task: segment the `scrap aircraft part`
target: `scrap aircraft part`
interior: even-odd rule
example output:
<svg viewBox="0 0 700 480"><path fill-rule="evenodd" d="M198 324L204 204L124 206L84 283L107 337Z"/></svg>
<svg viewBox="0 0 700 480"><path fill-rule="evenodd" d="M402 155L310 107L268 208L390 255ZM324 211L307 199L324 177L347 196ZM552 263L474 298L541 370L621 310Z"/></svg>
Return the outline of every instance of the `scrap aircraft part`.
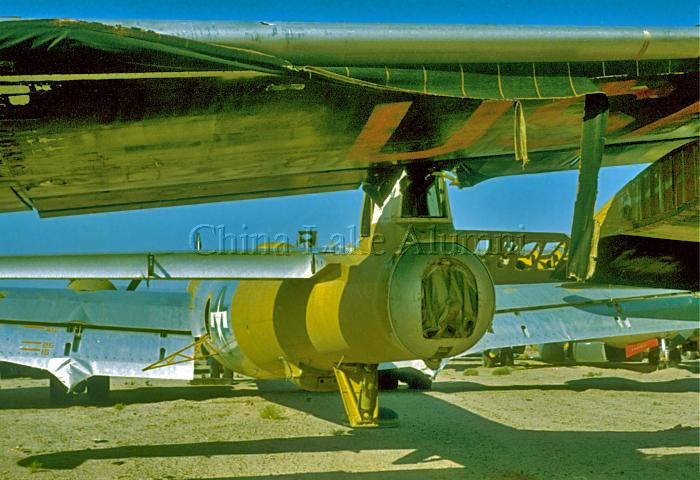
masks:
<svg viewBox="0 0 700 480"><path fill-rule="evenodd" d="M456 234L457 242L464 246L477 255L487 268L495 284L548 283L564 280L570 240L566 234L551 232L505 231L489 230L458 230Z"/></svg>
<svg viewBox="0 0 700 480"><path fill-rule="evenodd" d="M329 372L331 366L340 361L351 363L375 363L423 358L436 360L457 354L475 343L490 325L495 299L489 273L478 258L463 247L451 245L452 254L425 254L432 245L413 245L399 254L339 256L320 275L308 280L246 280L238 282L203 282L197 286L201 312L214 356L227 368L260 378L288 378L282 357L293 363L303 359L297 366L301 372ZM448 292L460 294L448 302L442 302ZM386 260L389 255L394 266L387 269ZM445 269L445 274L436 274L435 268ZM468 285L461 276L472 276ZM448 267L458 265L456 274ZM328 376L313 374L314 379Z"/></svg>
<svg viewBox="0 0 700 480"><path fill-rule="evenodd" d="M621 235L655 238L688 242L699 242L700 216L700 149L698 142L692 142L671 152L647 167L615 194L596 216L596 221L599 226L599 236L603 238Z"/></svg>
<svg viewBox="0 0 700 480"><path fill-rule="evenodd" d="M681 359L681 352L685 350L682 346L698 335L698 328L675 332L659 332L654 336L647 335L616 337L601 340L552 343L538 346L539 358L546 362L559 363L563 362L596 363L633 361L643 361L645 352L648 364L662 368L679 363Z"/></svg>
<svg viewBox="0 0 700 480"><path fill-rule="evenodd" d="M324 257L316 254L282 251L263 251L256 253L199 252L115 254L13 256L0 257L0 279L119 279L130 280L134 279L183 280L206 279L255 278L308 278L318 273L325 265Z"/></svg>
<svg viewBox="0 0 700 480"><path fill-rule="evenodd" d="M596 215L597 238L596 269L593 281L634 285L699 290L700 286L700 249L699 245L700 217L700 191L698 169L698 146L696 142L675 150L648 167L621 189Z"/></svg>
<svg viewBox="0 0 700 480"><path fill-rule="evenodd" d="M455 183L462 188L490 178L578 168L585 96L607 95L610 105L602 166L651 162L697 138L698 88L697 29L535 28L472 26L390 26L288 24L291 31L303 33L303 38L290 37L277 26L223 22L136 22L115 26L79 21L0 21L0 101L3 126L0 141L4 161L0 169L0 211L36 210L44 217L354 189L363 184L377 204L392 187L375 174L385 167L418 163L455 174ZM260 41L247 38L248 32L260 32Z"/></svg>
<svg viewBox="0 0 700 480"><path fill-rule="evenodd" d="M591 256L594 228L595 203L598 189L598 176L603 157L609 109L609 104L606 96L600 94L586 95L581 140L581 156L579 167L578 187L573 216L571 238L571 245L567 270L567 277L582 281L588 279L592 273Z"/></svg>
<svg viewBox="0 0 700 480"><path fill-rule="evenodd" d="M602 341L578 341L576 342L570 342L538 345L539 359L545 362L558 363L568 362L589 363L601 363L625 361L638 361L642 355L638 355L634 358L625 358L623 349L620 355L617 349L608 345Z"/></svg>
<svg viewBox="0 0 700 480"><path fill-rule="evenodd" d="M419 188L402 176L383 206L369 204L360 223L369 225L358 249L349 255L328 256L328 266L311 279L243 280L236 282L206 282L196 285L197 306L217 359L228 368L259 378L289 378L305 388L328 389L328 376L337 363L364 364L420 359L436 361L459 353L477 342L489 327L495 306L493 286L488 271L478 257L448 236L437 242L431 236L431 227L436 221L443 233L453 232L443 179L428 175L429 182ZM438 195L429 202L423 196Z"/></svg>
<svg viewBox="0 0 700 480"><path fill-rule="evenodd" d="M122 341L130 342L141 329L161 338L159 327L168 325L165 313L170 313L182 330L182 344L152 351L148 360L134 354L126 364L140 363L137 376L162 372L166 377L183 365L192 365L178 360L194 357L194 346L203 345L225 368L256 378L286 378L305 389L315 391L341 388L358 395L361 420L353 417L355 409L346 397L352 424L376 424L377 418L373 412L367 420L365 413L376 408L375 400L364 404L377 388L376 364L421 359L434 366L474 345L490 327L495 307L494 286L488 270L477 256L456 241L444 179L419 166L400 175L384 204L376 205L367 196L359 248L350 254L319 257L315 254L263 255L142 254L59 257L7 257L0 259L7 276L24 278L42 274L43 268L56 277L110 278L153 277L157 271L167 278L180 278L186 271L173 268L172 259L205 260L218 272L212 277L231 275L226 281L203 281L201 274L191 283L187 293L170 297L147 291L122 290L87 292L66 291L33 292L42 308L33 310L12 290L1 300L0 318L11 327L22 328L25 323L43 325L41 318L57 318L48 325L69 328L80 322L80 332L98 330L102 336L119 329ZM82 357L79 349L67 362L45 366L70 386L91 375L111 375L98 355ZM261 271L260 278L236 278L235 269L217 266L217 261L251 265L252 276ZM259 266L262 259L276 266L280 279ZM282 271L301 265L302 275ZM343 371L347 365L363 365L359 371ZM56 304L65 310L65 315L53 315ZM156 308L169 297L172 301L168 308ZM98 316L91 307L104 302ZM149 258L147 271L141 262ZM21 298L31 299L32 291ZM140 312L129 310L138 305ZM46 295L51 301L41 303ZM202 341L192 344L193 337Z"/></svg>
<svg viewBox="0 0 700 480"><path fill-rule="evenodd" d="M669 332L693 332L700 328L697 315L700 308L700 298L696 292L659 289L596 285L579 286L575 283L563 284L496 285L498 308L493 320L492 331L485 334L478 344L468 350L465 354L476 353L491 349L527 345L602 339L612 344L631 343Z"/></svg>
<svg viewBox="0 0 700 480"><path fill-rule="evenodd" d="M107 291L79 293L69 289L8 288L0 291L0 360L41 369L49 372L71 390L85 380L95 376L175 379L190 380L193 376L192 362L142 373L143 367L173 352L191 348L189 295L182 293Z"/></svg>

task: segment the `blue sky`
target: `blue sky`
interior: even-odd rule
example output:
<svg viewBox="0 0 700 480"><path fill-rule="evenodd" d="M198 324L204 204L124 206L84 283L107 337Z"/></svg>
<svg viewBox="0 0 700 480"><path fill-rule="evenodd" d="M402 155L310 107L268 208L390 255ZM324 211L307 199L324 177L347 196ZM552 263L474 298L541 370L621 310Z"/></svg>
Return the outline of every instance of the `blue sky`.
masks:
<svg viewBox="0 0 700 480"><path fill-rule="evenodd" d="M533 24L598 25L692 26L698 23L698 2L683 0L660 1L636 0L589 0L582 2L567 0L445 0L434 2L411 0L365 0L343 1L319 0L252 0L196 2L189 0L148 1L144 0L113 2L44 0L5 0L0 8L0 15L18 15L24 17L104 18L141 19L207 19L372 22Z"/></svg>
<svg viewBox="0 0 700 480"><path fill-rule="evenodd" d="M5 0L0 7L0 16L87 18L211 19L382 22L542 24L585 25L686 26L698 24L698 1L609 1L591 0L584 2L558 1L447 1L430 3L407 0L333 2L316 0L199 2L172 0L165 2L143 1L126 2L64 1L23 1ZM224 224L229 232L285 232L293 236L302 225L314 225L319 229L321 242L335 232L347 232L348 225L357 223L361 198L360 191L301 196L40 220L35 212L0 215L0 254L186 250L190 230L199 223ZM467 229L523 229L569 232L576 189L576 171L541 175L530 175L489 181L471 189L451 191L456 227ZM643 168L643 166L607 168L601 175L599 205L606 200Z"/></svg>

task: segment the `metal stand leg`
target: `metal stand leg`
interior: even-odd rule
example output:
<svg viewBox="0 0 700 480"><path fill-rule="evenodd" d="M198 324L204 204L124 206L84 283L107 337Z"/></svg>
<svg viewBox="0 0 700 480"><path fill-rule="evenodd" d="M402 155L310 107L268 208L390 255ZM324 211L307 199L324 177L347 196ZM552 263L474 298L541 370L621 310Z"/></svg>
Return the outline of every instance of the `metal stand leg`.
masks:
<svg viewBox="0 0 700 480"><path fill-rule="evenodd" d="M339 388L342 400L351 427L376 427L380 425L378 398L378 377L376 364L345 364L333 368Z"/></svg>
<svg viewBox="0 0 700 480"><path fill-rule="evenodd" d="M659 368L665 368L669 366L670 362L670 352L669 347L668 340L663 337L660 341L659 353L660 357Z"/></svg>

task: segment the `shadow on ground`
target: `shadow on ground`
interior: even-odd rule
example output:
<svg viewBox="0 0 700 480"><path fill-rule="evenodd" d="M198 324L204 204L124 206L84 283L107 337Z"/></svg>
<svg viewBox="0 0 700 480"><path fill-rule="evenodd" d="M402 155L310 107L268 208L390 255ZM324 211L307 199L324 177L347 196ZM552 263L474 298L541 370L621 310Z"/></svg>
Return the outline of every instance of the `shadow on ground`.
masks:
<svg viewBox="0 0 700 480"><path fill-rule="evenodd" d="M623 370L641 373L652 373L658 371L658 367L644 362L618 362L596 363L578 363L572 362L548 363L517 360L515 362L515 368L519 370L531 370L548 369L553 367L566 368L574 368L582 366L594 367L603 371L608 370ZM461 372L468 369L478 368L482 366L481 360L471 357L464 357L452 360L445 368L457 372ZM688 361L675 365L673 368L683 369L695 374L700 373L700 362L696 361Z"/></svg>
<svg viewBox="0 0 700 480"><path fill-rule="evenodd" d="M362 430L336 429L340 434L318 436L208 442L149 444L61 451L25 457L17 463L27 468L33 464L49 470L73 470L88 461L117 461L131 459L190 457L211 457L235 455L379 451L405 451L410 452L393 462L394 468L407 470L353 474L353 478L410 480L414 478L487 478L499 479L562 478L562 472L576 472L579 478L622 478L639 476L663 478L664 472L698 472L698 454L649 455L639 449L671 449L698 445L698 428L683 427L653 432L563 431L518 430L481 417L427 393L404 390L383 394L382 404L399 412L413 412L402 416L399 428ZM338 424L343 415L341 403L337 395L332 393L315 394L278 388L272 383L262 391L250 393L262 396L268 400ZM640 383L614 379L583 379L584 388L605 388L615 391L638 388ZM351 475L346 472L324 472L253 478L300 479L345 478ZM175 398L189 398L181 388L178 395L167 389L146 389L153 402ZM474 388L492 388L459 381L454 389L449 382L436 382L436 389L442 393ZM465 468L431 469L434 460L448 460ZM129 390L122 392L122 401L137 401L145 392ZM696 384L679 382L677 389L694 389ZM536 466L537 472L531 476L523 465ZM203 390L191 395L197 400L207 393ZM578 387L563 385L555 388L574 389ZM368 466L357 464L358 470Z"/></svg>
<svg viewBox="0 0 700 480"><path fill-rule="evenodd" d="M52 403L49 398L48 385L44 387L34 387L5 389L0 389L0 411L8 409L47 409L68 408L74 406L89 406L108 407L118 403L125 405L157 403L176 400L203 401L215 398L238 398L248 396L257 396L258 392L250 389L238 390L230 386L171 386L146 387L127 389L117 389L110 392L108 401L97 403L91 402L86 395L75 395L68 401L64 403Z"/></svg>
<svg viewBox="0 0 700 480"><path fill-rule="evenodd" d="M644 382L618 377L595 377L567 381L563 384L531 384L485 385L480 383L465 381L433 382L432 390L448 393L458 392L501 391L526 391L530 390L545 391L574 391L578 392L592 389L610 391L645 392L668 393L700 392L700 378L689 378L655 382L651 381Z"/></svg>

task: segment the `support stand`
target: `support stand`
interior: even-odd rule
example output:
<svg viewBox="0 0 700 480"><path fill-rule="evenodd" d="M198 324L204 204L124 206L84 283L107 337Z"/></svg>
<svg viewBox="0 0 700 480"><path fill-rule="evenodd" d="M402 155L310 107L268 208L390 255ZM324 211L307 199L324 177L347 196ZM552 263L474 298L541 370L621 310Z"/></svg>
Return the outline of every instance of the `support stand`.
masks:
<svg viewBox="0 0 700 480"><path fill-rule="evenodd" d="M380 415L380 410L378 404L378 377L376 364L344 364L333 368L336 377L344 407L351 427L355 428L368 427L389 426ZM392 424L396 424L396 416L391 411L393 418L386 420L391 420Z"/></svg>

